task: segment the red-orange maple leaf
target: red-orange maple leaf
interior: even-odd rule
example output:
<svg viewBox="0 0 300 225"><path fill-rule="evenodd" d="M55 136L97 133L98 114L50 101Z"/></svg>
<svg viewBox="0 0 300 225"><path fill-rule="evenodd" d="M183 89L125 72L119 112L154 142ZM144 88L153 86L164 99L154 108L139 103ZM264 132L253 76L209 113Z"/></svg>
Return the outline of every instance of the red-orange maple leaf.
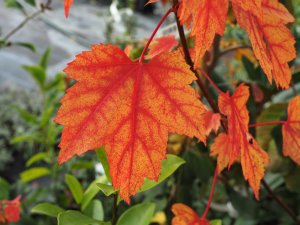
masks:
<svg viewBox="0 0 300 225"><path fill-rule="evenodd" d="M93 45L91 50L78 55L75 60L68 65L65 71L70 77L78 81L75 85L68 89L66 96L61 100L62 105L55 120L58 123L64 125L60 146L59 162L63 163L75 155L80 155L89 150L97 148L103 145L106 149L110 166L110 171L114 188L120 190L120 196L129 203L130 196L135 194L143 184L144 178L157 180L160 174L161 162L166 155L168 132L172 132L198 138L200 141L205 141L205 131L202 116L207 111L199 100L195 91L189 84L196 78L187 65L179 52L167 52L155 57L148 63L141 63L130 60L122 50L113 45Z"/></svg>
<svg viewBox="0 0 300 225"><path fill-rule="evenodd" d="M284 25L295 20L294 19L283 5L282 5L276 0L262 0L262 15L258 16L249 11L245 10L237 4L232 4L239 24L248 32L251 43L253 47L254 53L267 76L271 84L273 77L277 86L277 87L288 88L291 80L291 72L288 63L296 57L296 54L294 46L295 42L294 38L289 29Z"/></svg>
<svg viewBox="0 0 300 225"><path fill-rule="evenodd" d="M172 225L207 225L211 224L206 220L207 219L201 218L195 213L193 209L192 209L186 205L181 203L177 203L173 205L171 210L173 211L174 217L172 220Z"/></svg>
<svg viewBox="0 0 300 225"><path fill-rule="evenodd" d="M283 153L285 156L289 156L293 160L300 165L300 96L296 97L290 101L288 108L288 118L286 122L284 124L282 128L283 140Z"/></svg>
<svg viewBox="0 0 300 225"><path fill-rule="evenodd" d="M153 58L153 57L158 55L163 52L167 51L171 51L172 49L178 45L178 43L174 36L172 35L168 35L170 36L164 36L153 40L150 45L149 47L149 51L145 58L148 59Z"/></svg>
<svg viewBox="0 0 300 225"><path fill-rule="evenodd" d="M64 0L64 6L65 16L68 17L70 9L73 3L73 0Z"/></svg>
<svg viewBox="0 0 300 225"><path fill-rule="evenodd" d="M188 27L192 26L190 29L190 35L195 38L195 47L196 55L194 65L195 63L195 68L199 66L201 59L205 53L205 52L209 50L213 42L214 38L216 34L223 35L225 29L226 19L228 8L228 0L181 0L178 11L179 18L182 24L184 24Z"/></svg>
<svg viewBox="0 0 300 225"><path fill-rule="evenodd" d="M259 198L259 194L260 182L264 175L264 167L269 161L267 153L260 148L255 140L248 132L249 115L246 107L246 103L249 97L249 88L242 83L236 90L232 96L229 96L229 93L221 93L218 100L219 109L221 113L227 116L228 120L228 132L219 134L211 148L211 155L215 155L218 156L218 167L220 172L226 167L230 167L235 160L241 160L244 177L248 181L254 192L257 199Z"/></svg>
<svg viewBox="0 0 300 225"><path fill-rule="evenodd" d="M214 113L210 111L209 111L205 114L204 118L204 122L206 130L206 135L210 134L212 130L213 131L214 131L216 134L221 124L221 117L219 113Z"/></svg>

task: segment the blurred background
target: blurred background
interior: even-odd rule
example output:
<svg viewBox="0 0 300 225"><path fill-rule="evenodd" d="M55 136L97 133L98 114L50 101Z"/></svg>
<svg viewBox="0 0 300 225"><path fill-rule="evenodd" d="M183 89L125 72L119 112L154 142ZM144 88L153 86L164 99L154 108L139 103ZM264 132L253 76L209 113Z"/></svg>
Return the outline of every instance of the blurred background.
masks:
<svg viewBox="0 0 300 225"><path fill-rule="evenodd" d="M74 0L68 19L64 17L63 0L0 0L0 200L13 199L21 194L21 220L11 224L33 225L49 225L57 223L55 218L42 216L31 212L33 207L42 202L47 202L65 209L76 209L80 208L70 187L70 181L67 177L77 180L85 194L90 191L92 182L106 181L104 169L94 152L89 152L83 156L74 158L62 166L58 166L56 159L58 152L58 145L62 127L54 123L53 119L59 106L59 101L65 91L73 82L62 72L65 66L78 54L96 43L113 43L124 49L129 46L132 50L129 57L137 59L145 43L163 14L169 9L170 5L165 1L145 7L146 0ZM242 48L235 51L225 51L233 47L250 45L247 34L237 25L233 14L230 9L225 35L218 44L222 54L210 75L222 90L233 90L238 83L245 82L251 87L252 96L248 104L252 122L284 120L288 101L294 96L300 94L300 61L299 57L290 64L293 72L292 88L282 91L269 84L250 49ZM171 176L155 188L139 194L132 199L132 204L149 201L156 203L156 211L151 224L169 225L172 217L170 206L176 202L183 202L193 207L200 216L206 205L215 166L215 159L209 157L209 148L195 140L170 133L168 148L168 153L181 156L187 162ZM261 201L257 202L243 178L240 165L236 164L228 171L223 172L219 178L209 218L217 218L222 220L224 225L291 225L295 223L291 218L275 201L268 191L262 188L261 193ZM281 126L268 126L250 130L263 148L270 154L272 161L267 169L265 181L276 195L285 202L295 215L300 215L300 168L289 159L282 156ZM110 220L112 211L113 199L98 190L93 192L94 203L83 213L96 219ZM295 46L298 53L300 46L300 0L283 0L282 2L296 18L295 23L289 26L297 41ZM177 35L173 14L164 24L158 35L172 34ZM119 215L129 207L121 201ZM210 89L210 94L217 98L216 90ZM98 155L104 154L99 149Z"/></svg>

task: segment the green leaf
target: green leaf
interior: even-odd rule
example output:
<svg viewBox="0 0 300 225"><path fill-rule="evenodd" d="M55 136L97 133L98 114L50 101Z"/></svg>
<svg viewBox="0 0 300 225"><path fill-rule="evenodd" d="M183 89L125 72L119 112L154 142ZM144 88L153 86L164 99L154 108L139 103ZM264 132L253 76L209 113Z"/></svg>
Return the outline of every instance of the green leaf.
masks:
<svg viewBox="0 0 300 225"><path fill-rule="evenodd" d="M155 208L155 204L151 203L143 203L134 206L130 208L121 215L117 223L117 225L148 225L150 222L154 214Z"/></svg>
<svg viewBox="0 0 300 225"><path fill-rule="evenodd" d="M31 133L33 134L27 134L13 137L10 141L11 144L16 144L22 142L31 142L42 143L42 138L39 134L35 133Z"/></svg>
<svg viewBox="0 0 300 225"><path fill-rule="evenodd" d="M103 207L101 201L97 200L94 200L89 203L89 204L85 209L83 212L85 215L89 216L94 219L102 221L104 217L104 215Z"/></svg>
<svg viewBox="0 0 300 225"><path fill-rule="evenodd" d="M42 91L44 90L44 87L46 79L46 73L43 67L39 66L35 66L26 65L22 66L24 70L26 70L36 82L39 86Z"/></svg>
<svg viewBox="0 0 300 225"><path fill-rule="evenodd" d="M30 167L33 164L40 161L47 159L48 155L47 153L41 152L39 153L38 153L32 156L26 163L26 167Z"/></svg>
<svg viewBox="0 0 300 225"><path fill-rule="evenodd" d="M47 48L47 49L41 58L39 64L44 70L46 70L48 65L51 54L51 48Z"/></svg>
<svg viewBox="0 0 300 225"><path fill-rule="evenodd" d="M21 181L25 183L29 182L36 179L41 178L41 177L49 175L50 173L49 169L42 167L33 167L35 168L31 168L27 170L26 170L20 174Z"/></svg>
<svg viewBox="0 0 300 225"><path fill-rule="evenodd" d="M161 174L157 182L153 181L154 180L145 179L144 183L140 191L138 192L142 192L152 188L156 186L162 182L174 173L181 165L185 163L185 161L181 158L177 156L169 154L167 155L167 159L162 162L162 169Z"/></svg>
<svg viewBox="0 0 300 225"><path fill-rule="evenodd" d="M210 221L210 225L222 225L222 220L220 220L216 219L218 220L212 220Z"/></svg>
<svg viewBox="0 0 300 225"><path fill-rule="evenodd" d="M14 106L11 107L16 110L21 118L26 122L28 123L35 124L37 122L36 115L35 115L28 111L19 107L19 106L14 105Z"/></svg>
<svg viewBox="0 0 300 225"><path fill-rule="evenodd" d="M82 200L83 196L83 189L81 185L78 180L73 176L68 174L67 173L65 177L66 181L66 182L75 200L77 204L80 204Z"/></svg>
<svg viewBox="0 0 300 225"><path fill-rule="evenodd" d="M107 196L109 196L117 192L117 190L114 190L113 186L102 183L97 183L98 188Z"/></svg>
<svg viewBox="0 0 300 225"><path fill-rule="evenodd" d="M105 150L105 149L106 148L102 147L98 149L97 148L96 153L103 167L108 181L110 182L112 181L110 175L109 165L107 157Z"/></svg>
<svg viewBox="0 0 300 225"><path fill-rule="evenodd" d="M100 191L97 185L98 182L104 182L106 181L106 177L104 176L100 176L102 177L99 177L92 182L85 191L83 195L83 198L81 204L81 210L83 211L94 197L95 197L98 192Z"/></svg>
<svg viewBox="0 0 300 225"><path fill-rule="evenodd" d="M93 224L106 225L110 225L110 223L108 222L104 222L96 220L85 215L84 215L78 211L68 210L70 211L66 211L59 214L58 219L58 225L89 225Z"/></svg>
<svg viewBox="0 0 300 225"><path fill-rule="evenodd" d="M41 117L40 123L40 127L42 128L46 127L47 123L48 125L51 118L52 117L55 110L56 110L54 106L52 105L48 107L49 108L44 109Z"/></svg>
<svg viewBox="0 0 300 225"><path fill-rule="evenodd" d="M10 185L6 180L0 177L0 199L9 199Z"/></svg>
<svg viewBox="0 0 300 225"><path fill-rule="evenodd" d="M42 203L35 206L31 209L31 213L45 215L50 217L54 217L56 218L59 214L60 213L64 212L64 209L61 208L53 204L49 203Z"/></svg>
<svg viewBox="0 0 300 225"><path fill-rule="evenodd" d="M34 44L26 42L13 42L14 46L15 45L21 46L30 50L35 53L36 53L36 49Z"/></svg>

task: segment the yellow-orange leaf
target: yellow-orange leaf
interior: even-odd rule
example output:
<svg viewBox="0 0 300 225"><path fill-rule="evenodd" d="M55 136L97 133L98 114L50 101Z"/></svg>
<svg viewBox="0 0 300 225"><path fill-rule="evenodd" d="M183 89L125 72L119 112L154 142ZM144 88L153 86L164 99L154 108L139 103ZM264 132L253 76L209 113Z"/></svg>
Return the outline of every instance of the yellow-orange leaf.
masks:
<svg viewBox="0 0 300 225"><path fill-rule="evenodd" d="M188 27L192 26L190 29L190 35L195 38L195 49L196 53L195 62L195 67L199 66L201 59L205 53L205 52L209 50L213 42L214 38L216 34L223 35L225 27L228 8L228 0L181 0L178 11L180 21Z"/></svg>
<svg viewBox="0 0 300 225"><path fill-rule="evenodd" d="M64 126L60 145L59 162L63 163L75 155L79 155L104 145L107 152L111 175L114 188L120 190L120 196L126 201L140 189L145 177L156 181L160 175L161 163L166 155L168 132L172 132L197 137L200 141L205 141L205 131L202 116L207 111L199 100L195 91L189 84L196 79L179 52L167 52L155 57L148 63L141 63L130 60L122 50L113 45L93 45L91 50L78 55L75 60L68 65L65 71L70 77L78 81L75 85L68 89L66 96L61 100L62 105L55 120Z"/></svg>
<svg viewBox="0 0 300 225"><path fill-rule="evenodd" d="M282 128L283 140L283 155L288 156L298 164L300 165L300 96L298 96L296 97L290 101L288 108L288 118Z"/></svg>
<svg viewBox="0 0 300 225"><path fill-rule="evenodd" d="M249 11L246 11L238 5L234 3L233 7L239 24L248 32L251 43L253 47L254 53L268 78L269 82L272 83L273 77L277 86L277 87L288 88L291 80L291 72L288 63L296 57L296 53L294 48L295 40L289 29L285 27L285 24L293 21L293 17L289 13L277 0L262 0L262 16L257 16Z"/></svg>
<svg viewBox="0 0 300 225"><path fill-rule="evenodd" d="M173 35L167 35L169 36L164 36L153 40L150 45L149 47L149 51L145 58L148 59L150 59L166 51L170 51L179 44Z"/></svg>
<svg viewBox="0 0 300 225"><path fill-rule="evenodd" d="M246 107L246 103L249 97L249 88L242 83L236 90L232 96L229 96L229 93L221 93L218 100L220 112L228 117L228 133L220 133L211 147L211 155L218 157L218 167L220 172L226 167L230 168L235 160L241 160L243 173L245 178L249 183L254 192L257 199L259 198L259 192L260 182L264 175L264 167L269 161L268 155L260 148L254 138L248 133L249 113Z"/></svg>
<svg viewBox="0 0 300 225"><path fill-rule="evenodd" d="M181 203L177 203L172 206L172 209L171 209L174 215L174 217L172 220L172 225L209 225L209 222L205 219L201 218L197 217L199 216L194 212L195 211L186 205Z"/></svg>

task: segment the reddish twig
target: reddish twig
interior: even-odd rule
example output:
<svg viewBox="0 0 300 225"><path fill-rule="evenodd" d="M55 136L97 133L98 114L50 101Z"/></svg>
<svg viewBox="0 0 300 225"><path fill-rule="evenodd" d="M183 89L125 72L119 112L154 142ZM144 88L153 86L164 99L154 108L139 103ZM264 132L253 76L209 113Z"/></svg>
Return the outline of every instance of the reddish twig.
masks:
<svg viewBox="0 0 300 225"><path fill-rule="evenodd" d="M212 185L209 197L206 208L202 216L200 217L203 219L205 219L206 218L210 208L214 194L215 186L216 186L217 178L219 173L218 171L218 167L217 165L214 173L214 175Z"/></svg>
<svg viewBox="0 0 300 225"><path fill-rule="evenodd" d="M144 48L141 54L139 61L139 63L142 63L144 59L145 54L150 44L158 30L163 23L169 15L170 13L174 11L174 8L173 7L169 9L161 19L152 33L152 34Z"/></svg>

